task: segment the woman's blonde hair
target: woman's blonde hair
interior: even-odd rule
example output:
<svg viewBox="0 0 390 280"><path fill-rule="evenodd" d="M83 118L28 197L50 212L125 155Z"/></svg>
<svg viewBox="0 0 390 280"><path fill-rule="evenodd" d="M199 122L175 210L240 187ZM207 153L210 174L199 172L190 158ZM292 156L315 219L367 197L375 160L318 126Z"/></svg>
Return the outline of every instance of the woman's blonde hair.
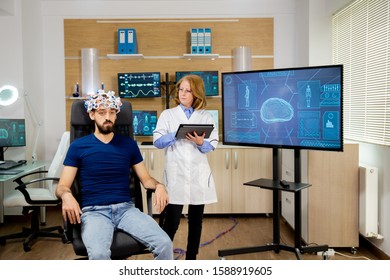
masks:
<svg viewBox="0 0 390 280"><path fill-rule="evenodd" d="M174 96L174 100L177 106L178 105L180 104L179 95L179 90L181 83L185 80L189 82L191 88L192 94L194 98L192 106L194 110L205 109L207 105L206 99L204 82L202 78L200 76L192 74L190 74L181 78L176 84L176 91Z"/></svg>

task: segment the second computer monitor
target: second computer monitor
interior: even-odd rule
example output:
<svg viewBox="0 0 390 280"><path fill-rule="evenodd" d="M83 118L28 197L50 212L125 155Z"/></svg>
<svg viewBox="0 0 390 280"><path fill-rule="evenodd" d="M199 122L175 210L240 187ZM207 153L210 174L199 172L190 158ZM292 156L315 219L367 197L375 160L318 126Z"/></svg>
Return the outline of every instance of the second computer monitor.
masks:
<svg viewBox="0 0 390 280"><path fill-rule="evenodd" d="M218 96L219 93L218 88L219 79L218 76L218 71L177 71L176 74L176 82L177 82L183 77L190 74L194 74L199 76L203 79L205 86L206 97L207 96Z"/></svg>
<svg viewBox="0 0 390 280"><path fill-rule="evenodd" d="M133 98L156 97L161 97L161 91L160 72L140 72L138 73L118 73L118 88L119 96L125 98Z"/></svg>
<svg viewBox="0 0 390 280"><path fill-rule="evenodd" d="M157 111L135 110L133 110L133 121L134 135L137 136L152 136L157 124Z"/></svg>

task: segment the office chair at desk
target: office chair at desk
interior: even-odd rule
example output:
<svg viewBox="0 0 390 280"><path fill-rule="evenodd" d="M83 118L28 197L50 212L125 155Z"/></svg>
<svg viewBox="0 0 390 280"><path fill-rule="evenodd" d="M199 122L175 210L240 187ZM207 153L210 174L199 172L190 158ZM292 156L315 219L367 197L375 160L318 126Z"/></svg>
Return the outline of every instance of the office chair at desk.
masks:
<svg viewBox="0 0 390 280"><path fill-rule="evenodd" d="M31 250L31 243L39 237L49 237L60 238L64 244L67 242L63 227L59 226L44 228L40 228L39 223L39 216L41 207L55 206L59 205L61 201L55 196L55 191L60 175L62 171L63 163L69 145L70 133L66 131L62 136L61 140L55 155L47 171L36 171L22 175L14 180L18 185L15 189L6 194L4 198L4 207L14 207L19 206L23 207L23 214L27 215L31 212L31 228L23 228L22 232L6 235L0 237L0 245L5 245L6 241L10 239L25 238L23 245L24 251L27 252ZM32 178L31 176L35 176L30 181L25 181L26 178ZM57 230L58 233L52 232Z"/></svg>
<svg viewBox="0 0 390 280"><path fill-rule="evenodd" d="M111 259L125 259L133 255L151 253L145 246L123 231L118 230L114 232L113 241L111 247ZM90 118L84 106L84 101L80 100L76 100L72 105L71 111L70 136L71 142L76 139L84 136L93 133L95 127L93 122ZM133 137L132 112L132 107L130 102L126 101L122 101L123 103L120 111L117 116L117 120L115 126L115 132L126 136ZM87 251L81 237L81 229L80 225L73 225L67 222L65 231L68 239L72 244L75 254L85 260L88 256ZM143 211L141 184L137 177L131 170L131 178L130 187L134 201L136 207ZM80 192L81 186L77 177L71 188L73 195L80 204L81 200ZM147 190L147 213L152 216L152 191Z"/></svg>

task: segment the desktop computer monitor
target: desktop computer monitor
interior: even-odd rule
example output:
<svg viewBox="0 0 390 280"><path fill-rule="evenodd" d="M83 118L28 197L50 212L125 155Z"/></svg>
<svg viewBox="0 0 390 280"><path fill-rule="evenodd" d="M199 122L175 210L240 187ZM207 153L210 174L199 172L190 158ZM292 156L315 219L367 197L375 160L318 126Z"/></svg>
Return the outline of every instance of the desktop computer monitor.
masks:
<svg viewBox="0 0 390 280"><path fill-rule="evenodd" d="M217 71L177 71L175 75L176 81L176 83L183 77L190 74L194 74L199 76L203 79L205 87L205 90L206 96L218 96L219 92L218 86L219 82L219 72Z"/></svg>
<svg viewBox="0 0 390 280"><path fill-rule="evenodd" d="M0 160L4 162L4 149L11 147L19 147L26 146L26 138L25 119L10 119L4 118L0 120Z"/></svg>

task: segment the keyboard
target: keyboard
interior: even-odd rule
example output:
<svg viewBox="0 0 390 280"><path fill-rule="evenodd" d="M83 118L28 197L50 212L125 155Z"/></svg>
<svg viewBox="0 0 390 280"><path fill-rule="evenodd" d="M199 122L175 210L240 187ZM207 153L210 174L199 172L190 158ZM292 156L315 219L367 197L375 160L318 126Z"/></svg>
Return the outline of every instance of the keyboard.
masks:
<svg viewBox="0 0 390 280"><path fill-rule="evenodd" d="M22 172L24 170L10 169L8 170L0 170L0 175L15 175Z"/></svg>
<svg viewBox="0 0 390 280"><path fill-rule="evenodd" d="M22 162L18 162L11 160L6 160L4 163L0 164L0 170L6 170L16 167L20 166L26 163Z"/></svg>

